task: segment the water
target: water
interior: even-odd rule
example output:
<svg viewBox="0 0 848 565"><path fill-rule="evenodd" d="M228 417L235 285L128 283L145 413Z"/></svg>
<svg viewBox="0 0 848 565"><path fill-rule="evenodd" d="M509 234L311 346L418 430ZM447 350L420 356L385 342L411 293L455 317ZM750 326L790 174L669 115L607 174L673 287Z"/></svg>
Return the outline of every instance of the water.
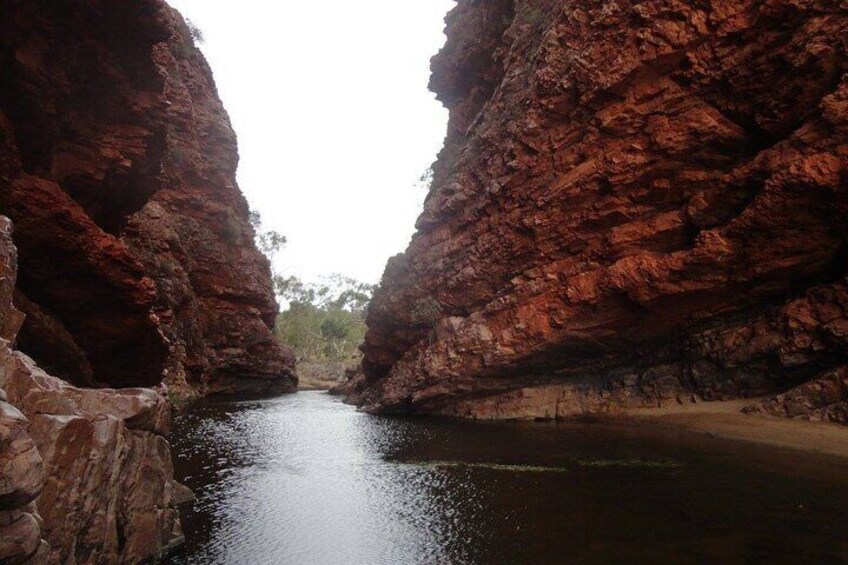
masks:
<svg viewBox="0 0 848 565"><path fill-rule="evenodd" d="M848 563L848 465L842 460L732 442L682 432L593 424L486 423L374 417L360 413L324 393L308 392L272 400L204 403L176 420L173 442L177 477L197 492L197 503L182 513L188 544L172 563L249 564L329 564L706 563Z"/></svg>

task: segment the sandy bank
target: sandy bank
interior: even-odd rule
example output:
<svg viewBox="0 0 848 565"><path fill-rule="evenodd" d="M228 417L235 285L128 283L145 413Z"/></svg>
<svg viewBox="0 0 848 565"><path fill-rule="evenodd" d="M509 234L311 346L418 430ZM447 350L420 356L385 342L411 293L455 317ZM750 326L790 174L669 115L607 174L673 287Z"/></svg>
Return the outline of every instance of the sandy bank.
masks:
<svg viewBox="0 0 848 565"><path fill-rule="evenodd" d="M804 421L741 413L743 408L751 404L751 399L737 401L709 402L652 409L636 409L611 418L616 421L625 420L637 420L644 423L665 427L674 427L721 438L831 455L848 458L848 427L833 423Z"/></svg>

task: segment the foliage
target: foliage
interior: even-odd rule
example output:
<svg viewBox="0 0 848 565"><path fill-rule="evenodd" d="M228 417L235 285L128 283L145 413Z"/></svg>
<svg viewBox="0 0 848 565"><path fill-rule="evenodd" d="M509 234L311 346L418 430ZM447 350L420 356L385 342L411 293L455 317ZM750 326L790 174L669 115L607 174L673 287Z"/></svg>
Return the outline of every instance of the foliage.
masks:
<svg viewBox="0 0 848 565"><path fill-rule="evenodd" d="M434 171L432 167L430 167L422 173L415 185L416 189L421 189L425 191L429 191L432 185L434 177Z"/></svg>
<svg viewBox="0 0 848 565"><path fill-rule="evenodd" d="M299 303L304 304L311 304L321 309L334 310L342 310L363 313L376 287L339 274L334 274L323 278L319 284L305 283L295 276L284 277L278 275L274 277L274 284L276 292L282 299L291 304Z"/></svg>
<svg viewBox="0 0 848 565"><path fill-rule="evenodd" d="M531 6L526 8L520 14L520 19L522 23L537 26L544 22L545 18L545 14L539 7Z"/></svg>
<svg viewBox="0 0 848 565"><path fill-rule="evenodd" d="M361 357L358 347L365 335L365 310L375 287L347 277L336 274L324 278L320 284L305 283L296 277L275 277L275 285L280 296L288 302L288 308L279 314L275 328L275 333L279 340L292 348L296 353L302 386L311 387L326 387L339 382L343 377L345 369L357 365Z"/></svg>
<svg viewBox="0 0 848 565"><path fill-rule="evenodd" d="M230 243L238 242L241 231L239 223L235 216L231 212L227 212L222 220L221 227L221 234L224 240Z"/></svg>
<svg viewBox="0 0 848 565"><path fill-rule="evenodd" d="M343 309L322 307L307 303L292 303L287 310L280 313L276 322L275 332L282 342L293 348L299 358L316 362L321 361L334 362L354 360L358 357L358 346L364 337L365 325L362 313Z"/></svg>
<svg viewBox="0 0 848 565"><path fill-rule="evenodd" d="M305 282L296 276L285 276L274 272L273 279L275 292L287 308L278 315L274 330L277 339L293 349L297 358L297 368L302 387L325 388L338 383L343 377L345 369L357 365L361 357L358 347L365 335L365 311L376 287L339 274L324 277L316 284ZM263 230L260 214L251 211L249 220L256 236L257 245L273 263L273 257L286 245L287 239L275 231Z"/></svg>
<svg viewBox="0 0 848 565"><path fill-rule="evenodd" d="M187 29L191 38L195 44L202 44L206 41L202 30L197 26L190 20L186 18L185 21Z"/></svg>
<svg viewBox="0 0 848 565"><path fill-rule="evenodd" d="M272 262L273 257L283 249L287 243L287 238L278 232L273 230L262 230L262 224L261 217L259 213L255 211L249 211L249 223L254 229L256 245L263 254Z"/></svg>
<svg viewBox="0 0 848 565"><path fill-rule="evenodd" d="M270 258L282 249L287 244L287 238L275 231L271 230L257 234L257 245L264 254Z"/></svg>

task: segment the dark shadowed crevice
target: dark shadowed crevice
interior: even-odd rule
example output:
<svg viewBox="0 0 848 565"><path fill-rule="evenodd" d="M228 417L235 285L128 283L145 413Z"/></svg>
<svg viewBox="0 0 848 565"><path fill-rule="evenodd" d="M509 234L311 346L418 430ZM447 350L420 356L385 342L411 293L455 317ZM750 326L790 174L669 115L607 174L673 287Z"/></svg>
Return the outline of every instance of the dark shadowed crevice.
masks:
<svg viewBox="0 0 848 565"><path fill-rule="evenodd" d="M128 217L139 210L159 188L159 174L165 143L163 127L152 122L148 113L139 108L139 93L160 93L163 87L163 80L151 59L152 46L168 38L156 24L154 3L138 17L138 8L110 2L101 15L91 13L94 7L63 2L33 2L25 7L15 2L16 18L0 24L3 40L0 68L0 107L14 126L23 168L27 173L56 181L80 204L104 231L116 235L120 233ZM93 20L104 22L93 29L88 22ZM111 152L106 159L102 152L104 146ZM28 20L40 23L23 26Z"/></svg>
<svg viewBox="0 0 848 565"><path fill-rule="evenodd" d="M19 252L18 297L22 310L28 314L17 345L51 372L79 385L148 386L160 383L168 352L155 320L151 317L152 285L124 245L112 235L120 234L128 216L141 209L158 189L165 135L156 108L146 108L139 101L156 100L164 85L151 56L154 43L168 39L165 30L156 22L157 10L140 10L135 4L94 3L0 0L0 13L9 14L0 21L0 109L8 119L8 153L18 160L16 178L3 179L9 184L0 195L0 211L14 221L14 240ZM145 1L153 9L159 4Z"/></svg>
<svg viewBox="0 0 848 565"><path fill-rule="evenodd" d="M162 338L149 316L149 308L142 304L134 304L130 292L99 276L90 265L76 257L58 259L58 250L45 246L34 247L31 235L24 226L15 241L21 251L18 287L46 313L44 317L27 319L24 324L20 348L73 382L86 381L86 367L90 366L90 381L79 384L106 384L110 386L150 386L160 383L167 354ZM45 332L45 325L64 328L66 332ZM52 340L60 340L64 350L49 347ZM38 260L39 255L48 259ZM67 336L73 340L61 339Z"/></svg>
<svg viewBox="0 0 848 565"><path fill-rule="evenodd" d="M93 370L85 353L71 334L57 318L27 298L19 288L15 290L14 305L27 317L17 337L16 347L30 356L47 372L79 386L94 386L98 384L94 379Z"/></svg>

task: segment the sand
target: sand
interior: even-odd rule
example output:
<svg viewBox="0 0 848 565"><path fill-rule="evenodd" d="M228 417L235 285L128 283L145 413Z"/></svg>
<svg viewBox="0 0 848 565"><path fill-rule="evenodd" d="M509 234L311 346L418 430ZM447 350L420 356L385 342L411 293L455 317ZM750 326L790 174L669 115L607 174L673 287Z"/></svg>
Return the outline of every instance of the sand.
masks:
<svg viewBox="0 0 848 565"><path fill-rule="evenodd" d="M679 428L716 437L848 458L848 427L834 423L804 421L759 415L743 414L741 410L752 403L751 398L739 401L708 402L652 409L635 409L623 414L621 419L634 419L647 424Z"/></svg>

